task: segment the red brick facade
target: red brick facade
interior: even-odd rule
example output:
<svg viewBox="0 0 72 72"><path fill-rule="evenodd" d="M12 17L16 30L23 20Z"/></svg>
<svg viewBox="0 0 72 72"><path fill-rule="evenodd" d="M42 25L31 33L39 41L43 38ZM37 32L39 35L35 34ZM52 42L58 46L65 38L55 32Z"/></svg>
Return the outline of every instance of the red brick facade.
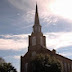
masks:
<svg viewBox="0 0 72 72"><path fill-rule="evenodd" d="M63 66L62 72L70 72L72 69L72 60L69 59L58 54L55 53L57 52L53 49L51 52L50 50L46 48L46 37L42 35L44 34L41 32L41 26L39 22L38 12L37 8L37 4L36 6L36 10L35 17L35 23L33 27L33 31L31 35L30 37L29 35L29 43L28 52L23 56L21 56L21 67L20 72L32 72L32 69L29 63L32 57L36 55L37 54L41 53L44 54L48 54L55 57L61 61Z"/></svg>

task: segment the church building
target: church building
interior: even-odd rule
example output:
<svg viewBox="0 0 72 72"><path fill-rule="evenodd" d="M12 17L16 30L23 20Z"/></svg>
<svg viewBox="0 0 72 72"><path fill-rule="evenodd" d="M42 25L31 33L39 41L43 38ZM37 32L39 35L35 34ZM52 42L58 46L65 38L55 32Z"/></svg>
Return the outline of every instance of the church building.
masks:
<svg viewBox="0 0 72 72"><path fill-rule="evenodd" d="M37 4L36 6L35 19L35 21L33 27L33 31L29 37L29 41L28 52L23 56L21 56L21 62L20 66L21 64L20 68L20 72L32 72L32 68L31 70L29 63L32 57L36 56L35 55L40 53L45 54L53 55L55 57L60 60L63 66L62 72L71 72L72 70L72 60L65 57L56 53L56 50L53 49L51 52L50 50L46 48L46 38L43 34L41 30L41 26L39 20L38 11Z"/></svg>

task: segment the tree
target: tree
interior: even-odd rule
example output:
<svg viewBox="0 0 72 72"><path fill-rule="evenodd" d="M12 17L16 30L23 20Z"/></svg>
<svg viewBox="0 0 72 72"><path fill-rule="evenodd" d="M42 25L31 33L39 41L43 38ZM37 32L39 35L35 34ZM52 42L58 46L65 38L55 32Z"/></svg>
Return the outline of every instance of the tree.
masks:
<svg viewBox="0 0 72 72"><path fill-rule="evenodd" d="M5 63L5 60L4 59L0 57L0 64Z"/></svg>
<svg viewBox="0 0 72 72"><path fill-rule="evenodd" d="M32 59L30 63L33 70L31 71L36 72L61 72L61 68L62 68L60 61L58 60L54 57L52 57L48 55L39 54L33 58Z"/></svg>
<svg viewBox="0 0 72 72"><path fill-rule="evenodd" d="M15 68L13 67L11 63L9 63L3 62L5 63L1 63L0 66L0 72L17 72Z"/></svg>

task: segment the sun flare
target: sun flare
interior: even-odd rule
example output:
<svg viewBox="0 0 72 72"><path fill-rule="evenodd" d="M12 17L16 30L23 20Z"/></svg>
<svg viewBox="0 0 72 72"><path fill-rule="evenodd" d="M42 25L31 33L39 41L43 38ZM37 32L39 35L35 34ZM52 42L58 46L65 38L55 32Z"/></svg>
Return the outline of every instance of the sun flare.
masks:
<svg viewBox="0 0 72 72"><path fill-rule="evenodd" d="M72 0L56 0L50 4L50 8L53 13L57 15L61 16L65 18L72 19Z"/></svg>

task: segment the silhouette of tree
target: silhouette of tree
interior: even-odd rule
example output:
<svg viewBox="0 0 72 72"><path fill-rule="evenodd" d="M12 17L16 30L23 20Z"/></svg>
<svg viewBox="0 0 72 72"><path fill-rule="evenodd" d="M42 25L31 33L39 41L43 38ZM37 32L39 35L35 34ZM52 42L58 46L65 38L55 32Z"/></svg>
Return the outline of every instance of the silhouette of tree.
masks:
<svg viewBox="0 0 72 72"><path fill-rule="evenodd" d="M31 71L36 72L61 72L61 68L62 68L60 61L55 58L48 55L39 54L33 58L32 57L32 61L30 63L33 70Z"/></svg>
<svg viewBox="0 0 72 72"><path fill-rule="evenodd" d="M2 61L3 59L4 62L1 62L0 65L0 72L17 72L15 68L10 64L12 63L6 63L4 59L0 58L1 60Z"/></svg>

